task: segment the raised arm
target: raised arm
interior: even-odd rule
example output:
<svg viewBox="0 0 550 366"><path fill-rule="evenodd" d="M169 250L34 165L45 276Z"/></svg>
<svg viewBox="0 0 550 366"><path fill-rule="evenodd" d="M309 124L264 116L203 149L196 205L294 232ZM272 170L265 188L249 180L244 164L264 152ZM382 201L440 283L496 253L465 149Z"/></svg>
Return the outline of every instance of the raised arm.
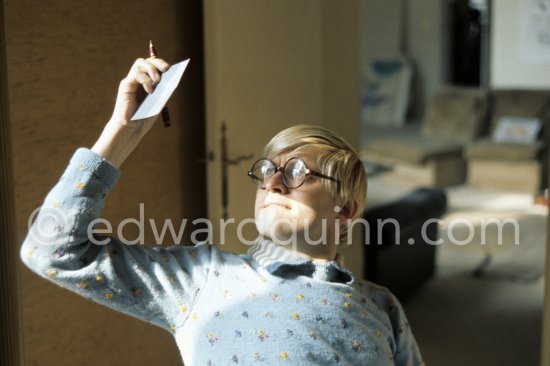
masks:
<svg viewBox="0 0 550 366"><path fill-rule="evenodd" d="M98 140L94 145L91 150L108 160L116 167L120 167L125 160L135 148L141 139L150 129L156 120L156 116L154 117L137 121L132 121L131 118L137 109L143 90L148 93L152 92L155 84L159 82L161 77L161 72L167 71L170 65L163 60L156 57L151 59L137 59L132 66L128 74L120 83L115 106L112 117L106 125Z"/></svg>
<svg viewBox="0 0 550 366"><path fill-rule="evenodd" d="M213 250L211 246L189 247L178 246L150 248L142 245L129 245L116 239L99 236L96 224L107 197L121 174L118 168L133 150L154 122L155 118L137 121L129 120L137 109L141 85L146 92L152 92L153 82L159 81L160 73L168 68L168 64L160 59L148 60L139 59L135 62L126 78L121 82L113 114L93 149L80 148L74 155L60 180L48 194L22 246L21 258L28 267L39 275L87 298L173 331L184 323L200 289L204 286L212 260ZM104 221L100 228L105 229Z"/></svg>

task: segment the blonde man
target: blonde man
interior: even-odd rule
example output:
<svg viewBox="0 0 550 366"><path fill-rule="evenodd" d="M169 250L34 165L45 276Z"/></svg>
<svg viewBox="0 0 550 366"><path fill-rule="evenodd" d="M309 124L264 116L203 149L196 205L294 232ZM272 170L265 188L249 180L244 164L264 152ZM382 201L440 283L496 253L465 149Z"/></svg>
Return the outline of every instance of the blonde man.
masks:
<svg viewBox="0 0 550 366"><path fill-rule="evenodd" d="M400 304L386 289L354 278L342 265L336 250L337 241L346 235L341 223L357 216L363 207L366 189L366 177L358 157L346 143L327 130L311 126L296 126L281 132L266 146L265 157L255 163L248 173L257 188L255 215L260 238L245 256L221 251L212 245L159 247L129 246L114 238L100 241L105 245L97 245L98 239L90 237L90 223L98 217L107 195L120 176L119 167L154 123L155 118L134 122L129 119L137 107L136 92L141 85L148 93L169 65L160 58L136 61L120 86L114 113L97 142L90 150L82 148L75 153L61 180L47 196L39 216L24 242L21 252L22 260L39 275L92 300L160 326L173 334L185 365L277 364L310 365L326 364L367 365L416 365L422 363L418 349Z"/></svg>
<svg viewBox="0 0 550 366"><path fill-rule="evenodd" d="M324 226L321 231L315 225L320 223L311 222L307 226L305 221L311 220L311 210L304 210L298 205L293 206L297 209L289 212L283 211L283 215L276 215L281 227L286 219L289 227L298 224L306 227L309 235L301 240L301 251L303 255L314 251L319 259L335 259L336 244L346 241L349 221L361 214L365 203L367 188L367 180L363 165L358 156L345 141L328 130L316 126L298 125L282 131L272 138L264 149L264 157L253 165L249 175L259 187L256 202L256 212L257 226L261 234L274 230L279 226L272 223L264 223L266 214L262 204L273 190L292 201L293 196L307 190L301 188L301 184L311 185L317 184L322 201L328 210L328 216L321 219ZM274 181L261 174L261 168L273 174ZM275 175L276 162L281 163L280 176ZM320 248L312 248L313 243L324 245ZM287 241L293 239L287 237Z"/></svg>

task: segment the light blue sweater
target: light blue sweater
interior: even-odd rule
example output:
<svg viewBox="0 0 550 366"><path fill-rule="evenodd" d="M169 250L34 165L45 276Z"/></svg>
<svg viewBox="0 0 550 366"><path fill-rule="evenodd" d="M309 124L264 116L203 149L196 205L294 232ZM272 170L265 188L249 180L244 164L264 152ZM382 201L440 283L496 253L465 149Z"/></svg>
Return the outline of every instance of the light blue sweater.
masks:
<svg viewBox="0 0 550 366"><path fill-rule="evenodd" d="M422 365L421 357L400 303L386 289L365 281L356 281L351 273L342 267L338 260L326 263L312 262L268 241L258 242L245 256L221 251L212 245L158 247L152 248L139 245L126 245L114 238L105 245L92 244L88 236L88 224L99 216L106 197L121 173L101 157L86 149L78 149L60 181L47 196L39 214L22 247L21 256L26 265L38 274L80 295L114 309L157 325L173 333L185 365Z"/></svg>

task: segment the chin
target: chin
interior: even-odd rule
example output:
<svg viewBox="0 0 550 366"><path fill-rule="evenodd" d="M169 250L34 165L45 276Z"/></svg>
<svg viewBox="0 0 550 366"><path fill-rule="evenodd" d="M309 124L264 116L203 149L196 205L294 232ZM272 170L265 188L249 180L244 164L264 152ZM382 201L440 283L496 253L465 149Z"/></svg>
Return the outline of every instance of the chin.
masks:
<svg viewBox="0 0 550 366"><path fill-rule="evenodd" d="M262 210L256 218L256 226L258 231L262 236L270 239L276 242L289 243L296 240L296 238L299 232L303 231L303 222L296 217L283 215L273 215Z"/></svg>

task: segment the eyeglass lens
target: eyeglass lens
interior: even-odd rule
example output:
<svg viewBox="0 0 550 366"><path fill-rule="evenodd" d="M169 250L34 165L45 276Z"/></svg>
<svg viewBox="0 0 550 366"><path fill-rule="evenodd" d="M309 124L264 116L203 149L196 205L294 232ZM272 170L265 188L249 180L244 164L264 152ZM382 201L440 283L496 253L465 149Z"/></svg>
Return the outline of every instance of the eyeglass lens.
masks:
<svg viewBox="0 0 550 366"><path fill-rule="evenodd" d="M309 171L304 161L299 158L292 158L286 162L282 169L283 175L283 183L289 188L296 188L302 185ZM265 181L281 169L276 166L275 163L268 159L261 159L255 163L249 174L256 185L264 185Z"/></svg>

